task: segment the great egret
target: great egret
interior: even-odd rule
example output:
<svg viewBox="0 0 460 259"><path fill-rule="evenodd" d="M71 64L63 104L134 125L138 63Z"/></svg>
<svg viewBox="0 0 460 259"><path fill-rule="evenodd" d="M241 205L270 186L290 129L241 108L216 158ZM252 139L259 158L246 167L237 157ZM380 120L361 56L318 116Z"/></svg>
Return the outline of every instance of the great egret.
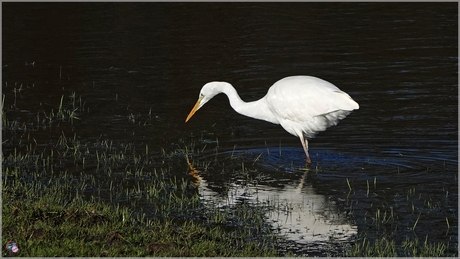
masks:
<svg viewBox="0 0 460 259"><path fill-rule="evenodd" d="M203 86L200 92L198 100L184 122L186 122L193 116L195 112L216 95L220 93L226 94L233 109L240 114L257 119L267 121L276 124L280 124L286 131L295 136L299 137L306 155L306 161L309 165L311 162L308 150L308 143L307 139L312 138L319 132L325 130L329 127L337 124L339 120L345 118L352 110L359 109L359 105L347 94L334 85L322 79L310 76L290 76L277 81L268 91L264 97L256 101L250 102L244 102L239 96L236 90L230 83L217 81L208 83Z"/></svg>

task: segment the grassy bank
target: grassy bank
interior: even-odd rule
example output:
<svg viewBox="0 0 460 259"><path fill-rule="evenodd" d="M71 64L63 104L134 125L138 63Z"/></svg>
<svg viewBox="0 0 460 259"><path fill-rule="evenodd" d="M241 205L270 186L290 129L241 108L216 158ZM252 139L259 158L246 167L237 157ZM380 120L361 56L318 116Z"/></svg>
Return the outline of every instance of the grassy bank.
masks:
<svg viewBox="0 0 460 259"><path fill-rule="evenodd" d="M64 125L72 125L85 114L85 103L73 93L68 97L62 96L56 106L47 111L43 110L34 115L29 113L29 118L13 119L17 111L16 96L9 106L4 94L2 105L2 130L3 136L2 171L2 220L3 248L9 240L16 242L20 252L10 253L3 249L2 256L204 256L272 256L277 254L274 245L274 236L268 226L263 222L264 208L242 204L231 207L213 207L201 201L193 177L189 175L184 150L162 151L155 155L146 144L140 148L134 143L117 142L99 138L95 141L84 141ZM59 136L47 139L39 139L42 133Z"/></svg>
<svg viewBox="0 0 460 259"><path fill-rule="evenodd" d="M180 142L181 148L166 150L153 150L149 145L100 138L89 140L82 138L68 126L84 118L87 108L84 101L73 93L68 97L62 96L53 109L28 114L28 118L19 117L15 99L7 106L3 96L2 113L3 152L2 157L2 220L3 248L8 241L15 241L19 247L19 253L12 253L2 250L2 256L114 256L269 256L296 256L296 251L287 249L290 244L281 236L277 235L266 221L266 212L277 213L280 207L271 206L276 202L247 203L243 201L234 205L218 206L203 200L199 192L198 183L191 173L189 160L209 175L236 169L242 176L242 185L255 179L248 170L257 174L257 169L243 167L246 158L217 161L217 157L204 161L194 161L194 157L200 155L204 147L189 143ZM369 225L383 235L370 237L362 233L348 244L331 242L329 246L342 246L343 253L332 256L456 256L447 253L448 247L442 243L432 243L425 239L413 238L396 242L395 235L398 225L398 218L392 211L384 211L377 207L368 209ZM347 180L344 184L344 189L361 196L369 195L369 189L382 195L386 190L380 190L372 183L362 187L354 186ZM412 201L419 195L412 190L400 207L414 208ZM417 225L417 211L413 211L411 226L414 230ZM329 255L326 245L317 255ZM249 164L264 163L258 157ZM43 139L43 135L54 136Z"/></svg>
<svg viewBox="0 0 460 259"><path fill-rule="evenodd" d="M207 215L215 214L212 219L191 220L168 218L147 219L143 214L135 213L125 207L94 201L86 201L79 195L71 192L75 187L71 181L54 181L47 185L43 183L24 183L19 179L10 179L3 187L3 242L14 241L19 245L19 252L14 254L3 251L3 256L75 256L81 257L94 256L257 256L270 256L277 255L272 243L255 240L254 235L248 227L229 230L219 219L226 215L216 215L217 211L212 212ZM192 204L191 200L182 202ZM246 208L246 212L250 214L250 209ZM252 231L256 230L257 226L253 226Z"/></svg>

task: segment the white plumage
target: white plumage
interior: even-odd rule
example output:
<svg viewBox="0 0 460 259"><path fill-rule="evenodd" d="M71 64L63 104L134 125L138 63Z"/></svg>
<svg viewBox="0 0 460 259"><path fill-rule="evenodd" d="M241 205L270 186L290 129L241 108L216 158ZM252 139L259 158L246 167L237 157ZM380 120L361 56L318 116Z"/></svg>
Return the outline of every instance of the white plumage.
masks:
<svg viewBox="0 0 460 259"><path fill-rule="evenodd" d="M346 117L352 110L359 109L359 105L346 93L342 91L334 85L322 79L310 76L290 76L277 81L268 91L264 97L256 101L250 102L243 102L232 85L226 82L209 82L202 87L198 100L186 119L186 123L192 117L195 112L216 95L220 93L226 94L233 109L237 112L243 115L281 125L286 131L295 136L299 137L303 146L306 156L307 163L311 163L308 151L308 143L307 138L313 138L315 134L331 126L336 125L338 121Z"/></svg>

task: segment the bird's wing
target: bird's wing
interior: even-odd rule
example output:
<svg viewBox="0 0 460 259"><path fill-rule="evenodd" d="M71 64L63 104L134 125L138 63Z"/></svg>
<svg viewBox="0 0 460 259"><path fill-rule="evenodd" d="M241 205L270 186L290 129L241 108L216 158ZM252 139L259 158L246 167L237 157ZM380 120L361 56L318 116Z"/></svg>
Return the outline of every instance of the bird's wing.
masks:
<svg viewBox="0 0 460 259"><path fill-rule="evenodd" d="M311 120L313 117L323 115L340 110L350 111L359 108L358 104L347 94L328 82L317 78L309 77L294 77L287 80L280 80L272 86L266 96L268 104L273 113L277 114L280 119L289 120L301 123Z"/></svg>

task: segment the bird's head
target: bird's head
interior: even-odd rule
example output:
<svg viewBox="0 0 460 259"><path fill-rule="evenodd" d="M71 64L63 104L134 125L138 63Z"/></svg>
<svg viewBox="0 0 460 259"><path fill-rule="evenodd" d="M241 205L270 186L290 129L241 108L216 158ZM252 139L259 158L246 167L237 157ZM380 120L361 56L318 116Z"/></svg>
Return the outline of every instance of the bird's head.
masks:
<svg viewBox="0 0 460 259"><path fill-rule="evenodd" d="M203 86L200 92L198 100L187 117L185 122L186 122L193 116L195 112L201 108L206 103L210 100L216 95L222 92L224 90L222 90L225 84L229 84L228 83L222 82L209 82Z"/></svg>

